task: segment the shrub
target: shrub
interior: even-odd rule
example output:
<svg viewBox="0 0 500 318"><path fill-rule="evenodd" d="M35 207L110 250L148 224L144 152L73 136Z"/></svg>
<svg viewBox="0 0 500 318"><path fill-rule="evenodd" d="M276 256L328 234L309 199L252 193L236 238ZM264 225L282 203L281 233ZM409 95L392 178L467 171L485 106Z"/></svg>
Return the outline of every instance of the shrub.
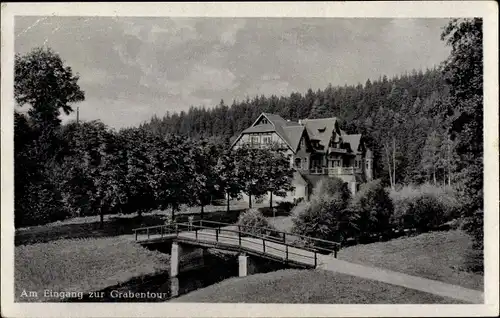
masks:
<svg viewBox="0 0 500 318"><path fill-rule="evenodd" d="M277 237L279 234L274 226L272 226L269 222L264 216L258 209L253 208L246 211L240 214L238 220L237 225L243 226L242 231L256 235L261 236L265 235L269 236L273 236Z"/></svg>
<svg viewBox="0 0 500 318"><path fill-rule="evenodd" d="M292 232L302 235L332 241L342 241L346 239L350 231L353 224L353 214L347 210L350 194L346 184L339 179L334 178L321 181L314 193L310 202L300 205L294 208L292 220L293 222Z"/></svg>
<svg viewBox="0 0 500 318"><path fill-rule="evenodd" d="M354 198L350 207L350 211L358 216L356 223L359 237L362 240L366 239L371 234L388 233L391 228L391 219L394 213L394 209L392 201L388 193L383 187L380 180L375 180L364 185Z"/></svg>
<svg viewBox="0 0 500 318"><path fill-rule="evenodd" d="M422 195L409 200L408 204L408 208L406 212L403 216L403 223L405 228L416 228L420 232L425 232L432 229L435 229L445 221L444 214L445 208L442 203L437 200L434 196L427 194L422 194Z"/></svg>
<svg viewBox="0 0 500 318"><path fill-rule="evenodd" d="M399 191L391 190L390 192L390 196L394 204L395 214L400 216L404 214L410 201L415 198L425 194L425 195L432 196L439 202L443 208L443 213L445 221L449 221L460 216L461 206L457 193L452 187L440 187L429 184L423 184L419 186L415 186L411 185L402 187Z"/></svg>
<svg viewBox="0 0 500 318"><path fill-rule="evenodd" d="M347 207L351 194L348 188L346 183L342 180L338 178L326 178L319 181L313 192L313 197L319 198L324 196L331 197L336 199L344 204L343 208Z"/></svg>

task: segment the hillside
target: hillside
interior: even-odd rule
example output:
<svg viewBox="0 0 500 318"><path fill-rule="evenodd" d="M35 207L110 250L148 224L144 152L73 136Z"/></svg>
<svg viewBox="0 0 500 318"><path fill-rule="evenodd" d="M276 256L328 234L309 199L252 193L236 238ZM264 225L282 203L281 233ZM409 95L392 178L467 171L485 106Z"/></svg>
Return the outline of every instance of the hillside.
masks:
<svg viewBox="0 0 500 318"><path fill-rule="evenodd" d="M258 274L242 278L233 278L197 291L192 292L171 301L176 302L199 302L260 303L306 303L329 304L420 304L439 303L446 304L459 303L455 300L444 298L418 291L412 290L402 287L321 270L283 270L264 274Z"/></svg>

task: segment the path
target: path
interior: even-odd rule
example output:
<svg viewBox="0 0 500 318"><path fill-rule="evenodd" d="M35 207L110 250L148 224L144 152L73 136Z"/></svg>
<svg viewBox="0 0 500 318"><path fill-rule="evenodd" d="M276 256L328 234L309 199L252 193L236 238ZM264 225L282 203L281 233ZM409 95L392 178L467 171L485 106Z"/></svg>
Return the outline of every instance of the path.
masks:
<svg viewBox="0 0 500 318"><path fill-rule="evenodd" d="M326 255L319 255L319 264L318 268L326 270L378 281L394 285L396 285L437 295L461 300L465 302L479 304L484 303L484 294L480 291L469 289L463 287L442 282L405 274L393 271L372 267L357 264L337 259L332 256Z"/></svg>

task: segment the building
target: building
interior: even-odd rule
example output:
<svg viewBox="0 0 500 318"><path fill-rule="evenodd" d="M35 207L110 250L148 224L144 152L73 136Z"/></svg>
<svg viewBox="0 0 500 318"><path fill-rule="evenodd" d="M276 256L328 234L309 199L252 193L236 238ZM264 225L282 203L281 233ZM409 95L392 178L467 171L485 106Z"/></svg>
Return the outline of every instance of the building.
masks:
<svg viewBox="0 0 500 318"><path fill-rule="evenodd" d="M354 195L358 190L360 184L373 179L373 163L372 152L366 147L360 134L349 135L340 129L337 118L306 119L295 122L283 119L280 115L262 113L251 126L242 132L234 142L232 147L236 148L244 144L254 147L267 147L278 144L289 161L291 166L295 168L294 181L295 190L282 200L290 201L301 198L308 201L314 187L321 179L331 177L338 177L347 183L350 190Z"/></svg>

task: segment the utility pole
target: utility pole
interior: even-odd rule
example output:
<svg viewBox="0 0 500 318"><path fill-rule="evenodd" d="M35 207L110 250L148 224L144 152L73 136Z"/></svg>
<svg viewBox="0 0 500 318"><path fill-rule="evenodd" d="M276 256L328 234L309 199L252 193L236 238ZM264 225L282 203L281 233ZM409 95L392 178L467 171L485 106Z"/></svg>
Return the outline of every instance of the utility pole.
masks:
<svg viewBox="0 0 500 318"><path fill-rule="evenodd" d="M76 122L78 125L79 121L79 107L77 107Z"/></svg>

